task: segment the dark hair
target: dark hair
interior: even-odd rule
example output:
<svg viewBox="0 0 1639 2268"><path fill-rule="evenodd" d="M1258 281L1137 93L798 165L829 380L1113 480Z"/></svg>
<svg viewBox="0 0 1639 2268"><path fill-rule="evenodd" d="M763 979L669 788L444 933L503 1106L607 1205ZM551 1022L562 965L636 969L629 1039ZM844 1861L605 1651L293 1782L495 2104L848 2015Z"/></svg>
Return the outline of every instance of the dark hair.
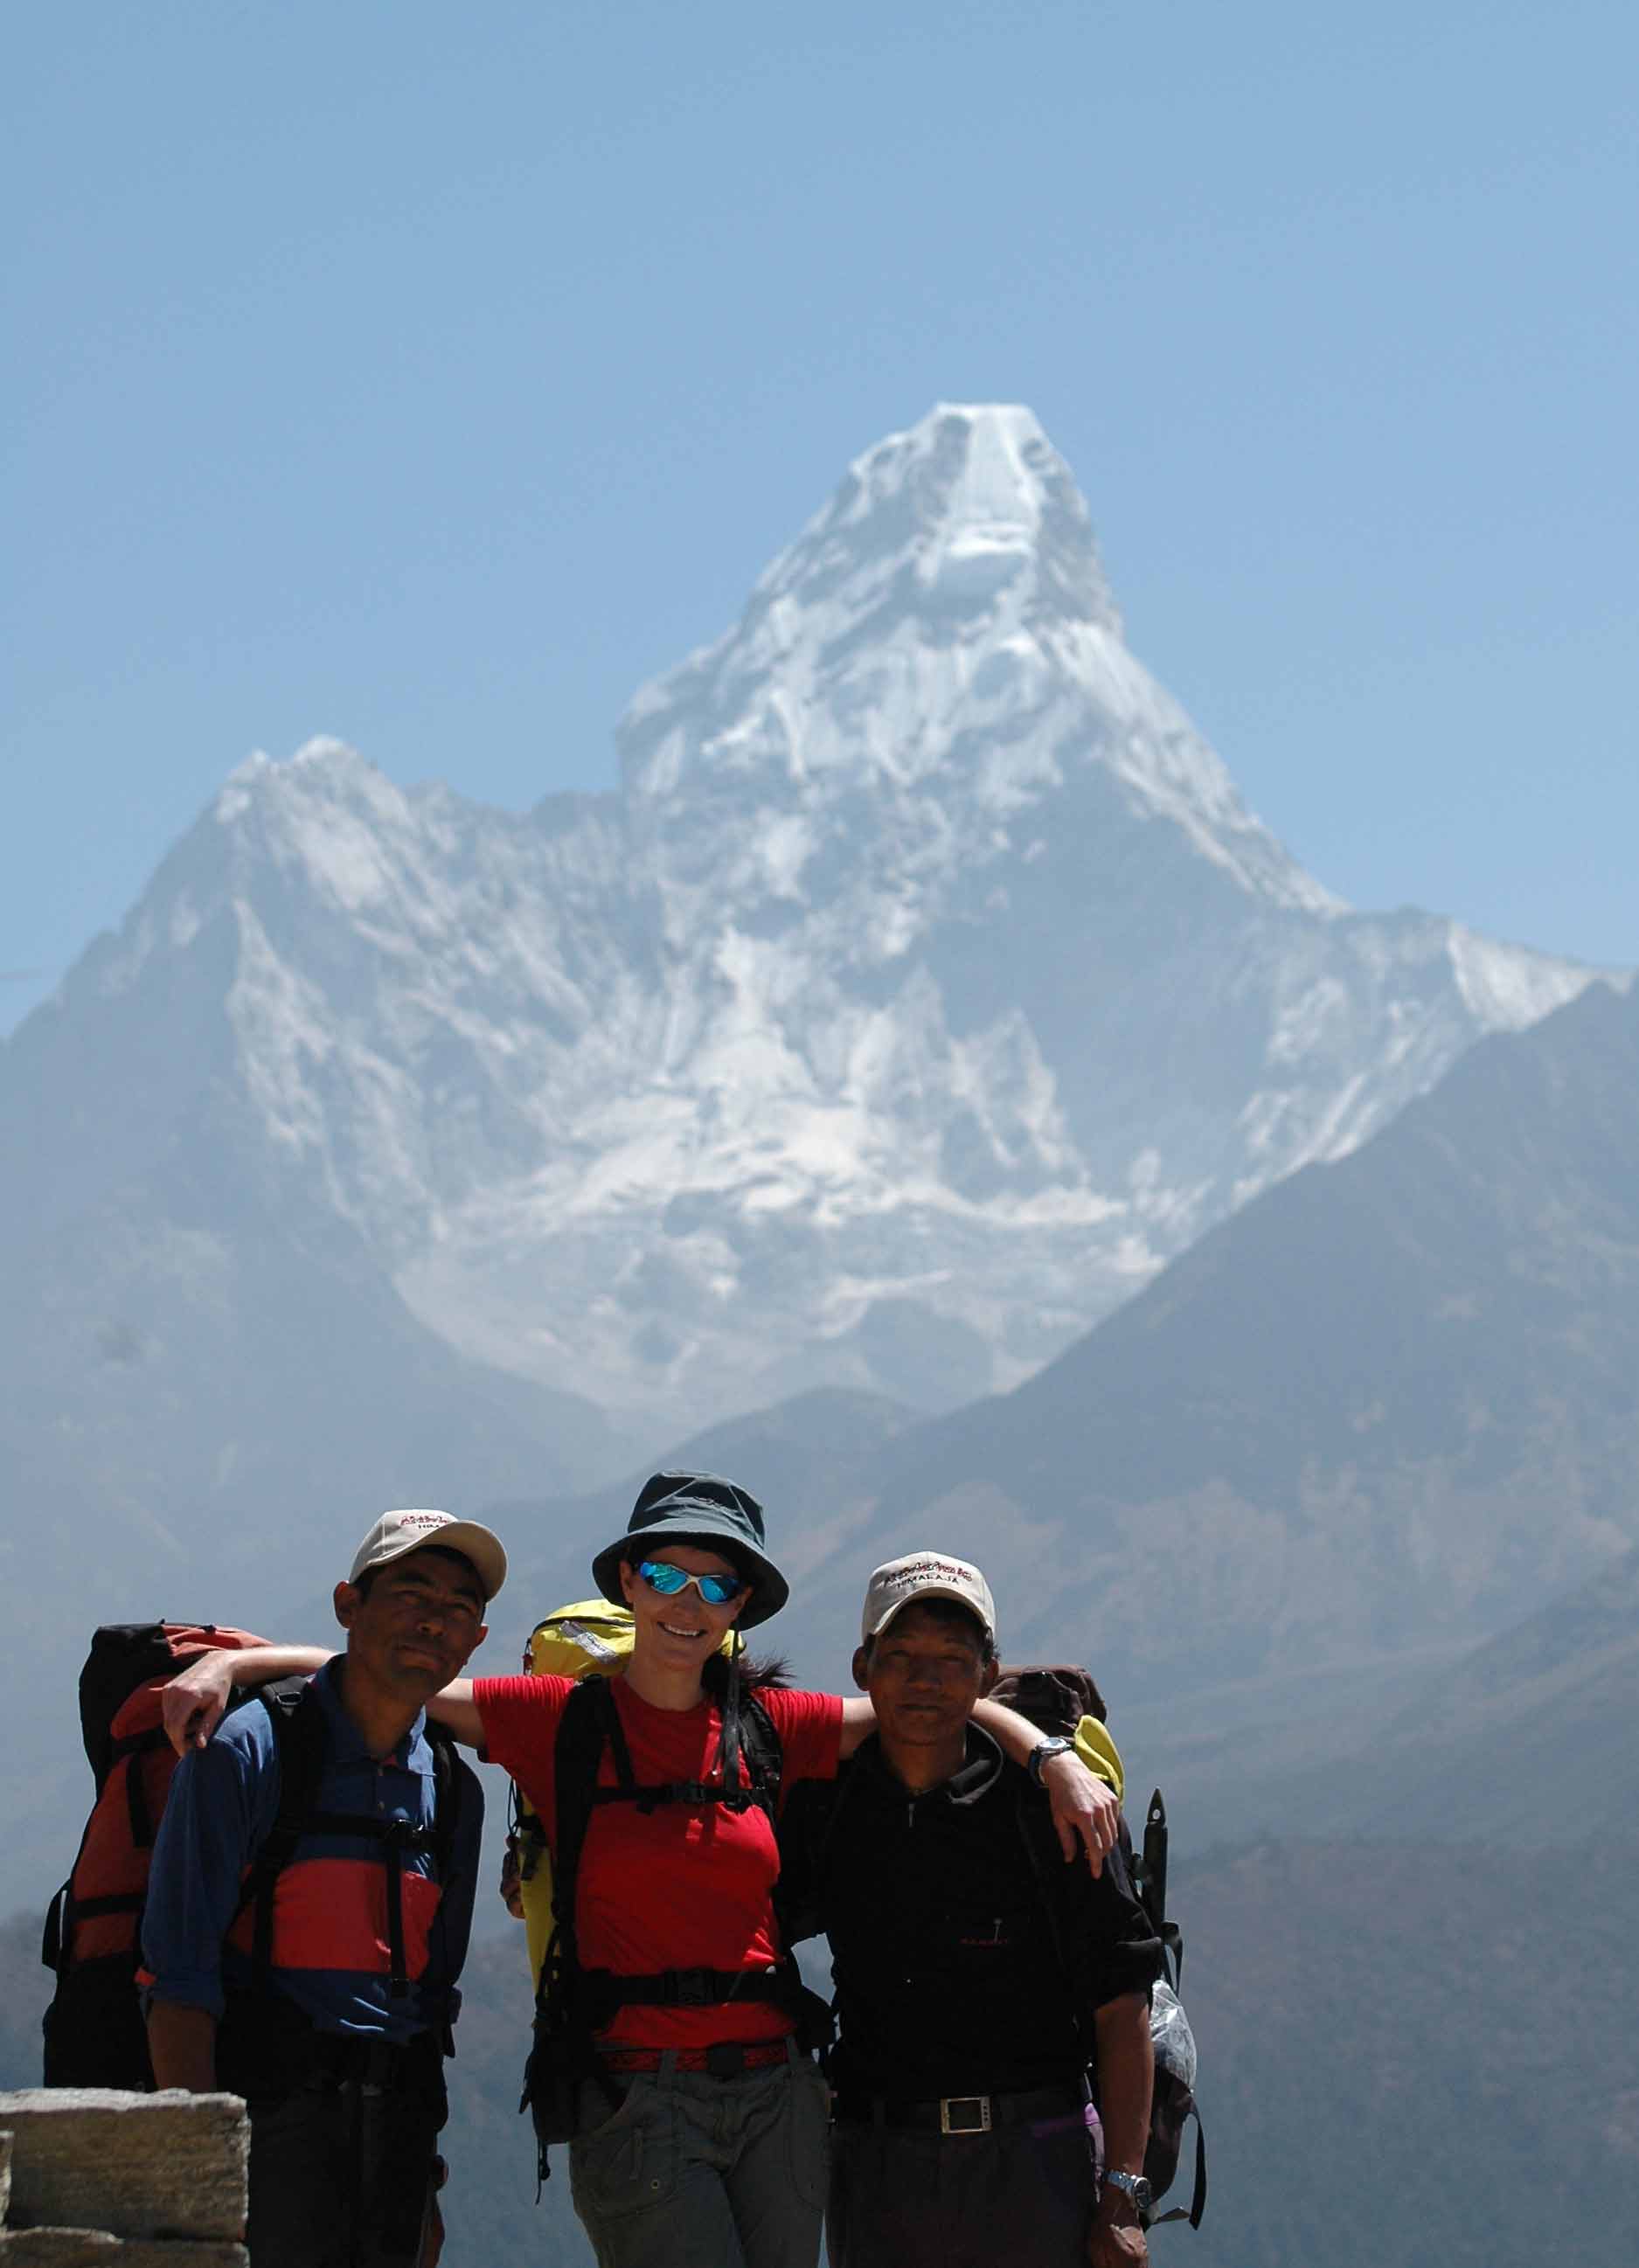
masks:
<svg viewBox="0 0 1639 2268"><path fill-rule="evenodd" d="M907 1612L917 1611L937 1624L959 1630L976 1643L982 1665L987 1667L997 1659L994 1639L978 1613L962 1602L940 1595L912 1598L894 1618L896 1624ZM863 1651L868 1663L881 1631L866 1639Z"/></svg>
<svg viewBox="0 0 1639 2268"><path fill-rule="evenodd" d="M751 1691L785 1689L793 1683L788 1660L779 1655L753 1656L742 1652L738 1658L742 1691ZM712 1653L702 1667L701 1685L709 1697L720 1703L727 1697L729 1667L729 1658L720 1651Z"/></svg>

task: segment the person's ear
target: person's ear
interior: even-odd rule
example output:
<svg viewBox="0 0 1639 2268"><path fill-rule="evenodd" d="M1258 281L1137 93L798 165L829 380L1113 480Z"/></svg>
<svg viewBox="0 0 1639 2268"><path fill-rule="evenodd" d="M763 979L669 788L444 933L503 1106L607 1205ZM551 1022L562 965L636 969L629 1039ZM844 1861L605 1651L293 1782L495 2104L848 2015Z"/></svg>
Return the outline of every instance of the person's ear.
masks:
<svg viewBox="0 0 1639 2268"><path fill-rule="evenodd" d="M862 1691L868 1690L868 1650L863 1644L854 1651L851 1668L856 1687Z"/></svg>
<svg viewBox="0 0 1639 2268"><path fill-rule="evenodd" d="M629 1561L623 1559L617 1563L618 1572L623 1596L629 1606L632 1603L635 1595L636 1580L635 1572Z"/></svg>
<svg viewBox="0 0 1639 2268"><path fill-rule="evenodd" d="M333 1605L336 1622L344 1630L351 1631L363 1602L362 1594L352 1582L343 1580L336 1585L333 1594Z"/></svg>
<svg viewBox="0 0 1639 2268"><path fill-rule="evenodd" d="M1000 1663L993 1655L982 1668L979 1687L979 1697L984 1698L990 1695L998 1681L1000 1672Z"/></svg>

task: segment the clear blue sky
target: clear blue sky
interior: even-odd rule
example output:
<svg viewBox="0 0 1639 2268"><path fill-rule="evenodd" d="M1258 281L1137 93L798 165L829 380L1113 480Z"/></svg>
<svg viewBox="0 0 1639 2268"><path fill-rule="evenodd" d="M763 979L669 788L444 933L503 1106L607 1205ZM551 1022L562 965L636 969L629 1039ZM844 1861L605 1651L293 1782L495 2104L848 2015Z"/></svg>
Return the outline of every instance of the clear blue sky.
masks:
<svg viewBox="0 0 1639 2268"><path fill-rule="evenodd" d="M1639 961L1635 386L1639 339L1639 12L1629 0L1384 0L1370 10L1285 0L771 6L279 0L56 0L9 14L3 48L4 641L0 783L0 1029L130 903L159 857L244 754L337 733L402 780L434 776L500 804L613 779L610 725L638 683L728 623L766 559L826 497L851 455L942 398L1022 400L1036 409L1087 492L1134 648L1193 711L1257 808L1324 881L1362 904L1426 903L1498 932L1595 959Z"/></svg>

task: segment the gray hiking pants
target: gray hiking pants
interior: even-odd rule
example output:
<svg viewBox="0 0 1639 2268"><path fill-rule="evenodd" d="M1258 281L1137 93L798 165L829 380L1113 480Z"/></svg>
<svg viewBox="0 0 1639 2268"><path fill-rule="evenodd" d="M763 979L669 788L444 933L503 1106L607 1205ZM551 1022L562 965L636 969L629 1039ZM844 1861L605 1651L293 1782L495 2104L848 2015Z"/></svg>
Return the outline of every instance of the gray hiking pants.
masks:
<svg viewBox="0 0 1639 2268"><path fill-rule="evenodd" d="M829 2165L828 2092L816 2066L791 2046L786 2062L725 2080L677 2068L668 2054L655 2074L633 2074L623 2101L611 2115L600 2090L589 2087L584 2099L587 2129L569 2148L573 2205L593 2243L599 2268L816 2268Z"/></svg>

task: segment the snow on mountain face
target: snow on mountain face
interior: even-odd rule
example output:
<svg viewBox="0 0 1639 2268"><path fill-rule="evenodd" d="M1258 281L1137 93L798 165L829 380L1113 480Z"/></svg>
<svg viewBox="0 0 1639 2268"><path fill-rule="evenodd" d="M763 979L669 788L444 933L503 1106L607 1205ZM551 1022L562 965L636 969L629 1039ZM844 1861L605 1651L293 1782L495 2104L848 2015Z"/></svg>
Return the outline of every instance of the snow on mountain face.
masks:
<svg viewBox="0 0 1639 2268"><path fill-rule="evenodd" d="M1221 762L1126 648L1076 487L1027 410L942 408L860 459L831 503L757 584L741 624L636 698L621 727L622 794L552 799L521 817L475 807L440 786L403 792L335 741L240 768L115 941L88 956L40 1027L117 995L128 1022L166 1017L182 968L220 968L219 1014L200 1042L267 1149L362 1234L418 1316L462 1351L627 1412L655 1445L712 1418L828 1381L944 1405L1016 1380L1076 1336L1214 1220L1284 1173L1357 1144L1486 1029L1529 1022L1580 990L1591 973L1414 915L1355 916L1308 877L1241 803Z"/></svg>
<svg viewBox="0 0 1639 2268"><path fill-rule="evenodd" d="M725 800L734 801L735 881L776 901L801 902L805 868L842 834L872 837L889 818L896 866L912 848L924 891L986 857L1078 769L1098 765L1135 813L1170 821L1199 851L1270 901L1322 911L1337 906L1244 811L1222 766L1175 705L1126 651L1082 498L1027 409L946 408L860 459L831 504L761 578L738 628L636 698L622 727L624 776L638 821L709 856ZM862 946L896 958L907 944L903 916L886 909Z"/></svg>

